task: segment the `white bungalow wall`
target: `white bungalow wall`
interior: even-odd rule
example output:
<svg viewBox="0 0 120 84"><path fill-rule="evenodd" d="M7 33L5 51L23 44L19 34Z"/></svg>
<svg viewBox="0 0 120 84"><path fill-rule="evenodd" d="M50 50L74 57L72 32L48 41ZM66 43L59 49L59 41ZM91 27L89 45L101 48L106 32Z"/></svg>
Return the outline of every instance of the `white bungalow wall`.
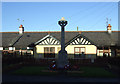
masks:
<svg viewBox="0 0 120 84"><path fill-rule="evenodd" d="M37 44L36 49L37 56L34 57L40 58L44 58L44 47L55 47L55 55L56 53L55 58L57 58L58 50L58 48L62 45L38 45Z"/></svg>
<svg viewBox="0 0 120 84"><path fill-rule="evenodd" d="M66 48L67 52L70 54L74 54L74 47L85 47L85 52L86 50L85 54L96 54L96 48L97 50L96 46L92 45L68 45Z"/></svg>
<svg viewBox="0 0 120 84"><path fill-rule="evenodd" d="M74 58L74 47L85 47L85 54L97 55L95 54L97 53L96 50L97 49L96 46L92 45L68 45L65 50L66 50L68 54L68 58ZM34 57L40 58L44 58L44 47L55 47L55 58L59 57L58 56L58 53L60 49L61 45L37 45L36 48L36 55L38 55Z"/></svg>
<svg viewBox="0 0 120 84"><path fill-rule="evenodd" d="M89 55L93 56L93 54L95 58L97 52L96 51L97 47L93 45L68 45L66 48L68 55L69 55L71 56L67 56L70 58L74 58L74 48L77 47L85 47L85 50L86 58L88 58L87 54L88 55ZM71 55L71 54L72 54L73 55Z"/></svg>
<svg viewBox="0 0 120 84"><path fill-rule="evenodd" d="M3 47L0 47L0 50L3 50Z"/></svg>

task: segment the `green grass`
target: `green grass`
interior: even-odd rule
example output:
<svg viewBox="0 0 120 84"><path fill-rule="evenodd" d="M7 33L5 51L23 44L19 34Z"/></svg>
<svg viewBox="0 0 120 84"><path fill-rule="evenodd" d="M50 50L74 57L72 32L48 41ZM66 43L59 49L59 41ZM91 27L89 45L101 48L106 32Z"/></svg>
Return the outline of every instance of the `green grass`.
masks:
<svg viewBox="0 0 120 84"><path fill-rule="evenodd" d="M28 67L22 67L22 68L17 70L13 72L12 73L12 74L21 75L52 75L57 74L55 72L49 73L51 72L42 72L42 70L48 70L48 67L44 67L34 66L30 67L32 66Z"/></svg>
<svg viewBox="0 0 120 84"><path fill-rule="evenodd" d="M2 67L3 69L7 69L16 65L18 64L3 64Z"/></svg>
<svg viewBox="0 0 120 84"><path fill-rule="evenodd" d="M87 77L103 77L101 78L106 77L118 77L116 75L108 71L103 68L95 67L81 67L81 71L84 71L84 73L79 73L81 74L72 73L68 75L73 76Z"/></svg>
<svg viewBox="0 0 120 84"><path fill-rule="evenodd" d="M84 72L82 73L68 73L68 76L72 76L83 77L103 77L101 78L106 77L117 77L117 76L113 74L110 72L109 72L102 68L96 67L81 67L81 70L79 70ZM21 75L56 75L59 73L55 72L42 72L42 70L48 70L48 67L33 66L28 67L26 66L27 67L22 67L22 68L17 70L13 72L12 73L12 74Z"/></svg>

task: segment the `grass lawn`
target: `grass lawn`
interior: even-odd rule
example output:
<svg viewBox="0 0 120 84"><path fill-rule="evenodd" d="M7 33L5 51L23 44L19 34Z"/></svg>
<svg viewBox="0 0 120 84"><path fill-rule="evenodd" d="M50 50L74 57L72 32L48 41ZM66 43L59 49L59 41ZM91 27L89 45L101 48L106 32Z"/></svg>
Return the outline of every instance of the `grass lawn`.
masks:
<svg viewBox="0 0 120 84"><path fill-rule="evenodd" d="M15 71L10 74L21 75L54 75L58 73L56 72L42 72L42 70L48 70L48 67L44 67L34 66L29 66L25 67L22 67L22 68Z"/></svg>
<svg viewBox="0 0 120 84"><path fill-rule="evenodd" d="M110 72L109 72L102 68L96 67L81 67L81 70L79 70L84 72L82 73L70 73L69 71L67 75L69 76L84 77L103 77L101 78L106 77L117 77L117 76L113 74ZM34 66L25 66L27 67L22 67L22 68L15 71L10 74L23 75L50 75L48 76L54 75L58 75L58 73L56 72L41 72L44 70L48 70L48 67L44 67Z"/></svg>
<svg viewBox="0 0 120 84"><path fill-rule="evenodd" d="M87 77L103 77L101 78L105 77L109 77L113 78L114 77L118 77L116 75L102 68L96 67L81 67L81 71L83 71L85 72L80 74L72 73L67 75L74 76Z"/></svg>
<svg viewBox="0 0 120 84"><path fill-rule="evenodd" d="M3 70L6 70L12 67L17 66L19 65L17 64L3 64L2 67Z"/></svg>

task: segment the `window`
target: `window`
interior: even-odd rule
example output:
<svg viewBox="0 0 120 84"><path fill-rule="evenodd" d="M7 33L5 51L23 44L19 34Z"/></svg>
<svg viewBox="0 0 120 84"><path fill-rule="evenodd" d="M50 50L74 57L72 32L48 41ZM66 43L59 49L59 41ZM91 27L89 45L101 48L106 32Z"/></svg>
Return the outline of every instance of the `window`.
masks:
<svg viewBox="0 0 120 84"><path fill-rule="evenodd" d="M44 53L49 53L49 47L45 47L44 49Z"/></svg>
<svg viewBox="0 0 120 84"><path fill-rule="evenodd" d="M28 48L22 48L22 50L26 50Z"/></svg>
<svg viewBox="0 0 120 84"><path fill-rule="evenodd" d="M99 50L99 56L103 56L103 52L100 52Z"/></svg>
<svg viewBox="0 0 120 84"><path fill-rule="evenodd" d="M16 48L14 49L19 50L21 49L16 47Z"/></svg>
<svg viewBox="0 0 120 84"><path fill-rule="evenodd" d="M50 47L50 53L54 53L55 49L56 48Z"/></svg>
<svg viewBox="0 0 120 84"><path fill-rule="evenodd" d="M8 48L4 48L4 50L10 50Z"/></svg>
<svg viewBox="0 0 120 84"><path fill-rule="evenodd" d="M116 49L116 55L119 56L120 56L120 49Z"/></svg>
<svg viewBox="0 0 120 84"><path fill-rule="evenodd" d="M109 47L101 47L103 48L99 48L98 51L98 56L108 57L111 56L111 51Z"/></svg>
<svg viewBox="0 0 120 84"><path fill-rule="evenodd" d="M79 48L75 48L75 52L79 52L80 49Z"/></svg>
<svg viewBox="0 0 120 84"><path fill-rule="evenodd" d="M55 48L53 47L44 47L44 58L55 58Z"/></svg>
<svg viewBox="0 0 120 84"><path fill-rule="evenodd" d="M85 47L75 47L74 50L74 58L84 58L85 57L84 53L85 55Z"/></svg>
<svg viewBox="0 0 120 84"><path fill-rule="evenodd" d="M82 54L82 52L85 53L85 48L80 48L81 52Z"/></svg>

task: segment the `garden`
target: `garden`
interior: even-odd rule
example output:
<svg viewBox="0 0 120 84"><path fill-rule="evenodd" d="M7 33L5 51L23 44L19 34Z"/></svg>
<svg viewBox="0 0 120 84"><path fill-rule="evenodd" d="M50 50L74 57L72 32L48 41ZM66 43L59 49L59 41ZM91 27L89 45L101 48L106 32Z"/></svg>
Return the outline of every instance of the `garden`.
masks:
<svg viewBox="0 0 120 84"><path fill-rule="evenodd" d="M87 67L81 67L80 70L74 71L76 70L70 71L72 70L67 70L67 72L66 76L82 77L99 77L97 78L102 77L102 78L105 77L111 77L109 78L113 77L111 78L116 77L118 77L114 74L113 74L110 72L102 68L98 67L89 67L85 66ZM23 76L27 75L31 76L35 75L34 76L38 75L45 76L49 76L53 75L51 76L58 75L59 75L58 71L56 70L57 71L53 70L49 70L49 68L48 67L34 66L25 66L21 68L9 73L9 74L20 75L25 75Z"/></svg>
<svg viewBox="0 0 120 84"><path fill-rule="evenodd" d="M8 61L3 60L2 67L3 75L5 74L14 75L20 76L18 75L27 76L56 76L61 75L57 69L54 67L52 70L51 65L50 67L52 61L56 61L55 60L49 59L45 59L37 60L33 58L17 58L13 60L14 59L10 58L8 59L6 60ZM73 59L69 59L70 65L71 67L69 69L65 69L65 76L80 77L88 77L92 78L90 77L97 78L95 77L102 78L116 78L119 76L113 72L115 72L111 71L112 67L112 65L119 66L119 58L97 58L94 63L90 63L90 60L84 60L76 59L78 60Z"/></svg>

